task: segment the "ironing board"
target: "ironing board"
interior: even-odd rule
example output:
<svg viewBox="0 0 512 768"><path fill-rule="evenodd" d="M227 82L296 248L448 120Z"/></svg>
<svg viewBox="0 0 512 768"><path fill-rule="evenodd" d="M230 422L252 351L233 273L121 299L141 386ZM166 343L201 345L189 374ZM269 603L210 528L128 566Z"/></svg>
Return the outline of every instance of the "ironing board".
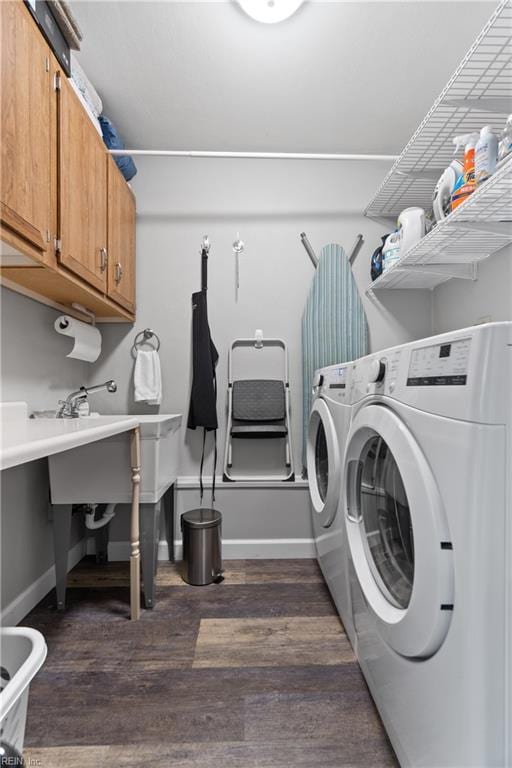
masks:
<svg viewBox="0 0 512 768"><path fill-rule="evenodd" d="M357 359L368 353L368 331L366 317L348 259L343 248L337 244L329 244L322 249L314 278L310 290L302 318L303 380L303 463L305 467L305 452L312 395L311 390L314 371L320 368Z"/></svg>

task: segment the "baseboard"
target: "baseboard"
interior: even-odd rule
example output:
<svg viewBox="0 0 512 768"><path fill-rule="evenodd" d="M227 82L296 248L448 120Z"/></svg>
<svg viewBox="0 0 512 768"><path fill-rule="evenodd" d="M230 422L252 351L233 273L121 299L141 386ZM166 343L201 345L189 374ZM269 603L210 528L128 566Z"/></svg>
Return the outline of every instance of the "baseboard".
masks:
<svg viewBox="0 0 512 768"><path fill-rule="evenodd" d="M223 559L261 559L312 558L316 557L314 539L225 539L222 543L222 551ZM122 561L129 560L130 554L130 543L122 542L109 542L109 561ZM166 541L160 541L158 548L158 559L164 561L168 560L168 550ZM182 559L182 540L175 540L175 559Z"/></svg>
<svg viewBox="0 0 512 768"><path fill-rule="evenodd" d="M55 566L53 565L19 595L1 612L0 620L1 626L15 626L55 587L56 581ZM84 556L86 551L85 539L82 539L69 550L68 557L68 571L72 569Z"/></svg>

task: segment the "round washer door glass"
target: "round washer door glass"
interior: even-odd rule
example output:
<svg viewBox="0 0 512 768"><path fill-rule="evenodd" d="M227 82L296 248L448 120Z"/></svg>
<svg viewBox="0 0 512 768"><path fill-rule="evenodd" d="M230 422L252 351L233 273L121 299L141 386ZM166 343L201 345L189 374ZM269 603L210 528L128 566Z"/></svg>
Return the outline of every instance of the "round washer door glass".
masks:
<svg viewBox="0 0 512 768"><path fill-rule="evenodd" d="M309 423L306 455L310 497L314 512L313 521L323 527L330 527L336 515L338 507L341 487L341 459L334 421L326 402L321 398L317 398L313 403Z"/></svg>
<svg viewBox="0 0 512 768"><path fill-rule="evenodd" d="M437 651L447 634L454 604L454 566L448 521L436 479L423 451L410 429L410 424L419 435L429 431L431 415L416 413L402 405L402 415L408 415L409 425L393 409L376 403L371 403L360 408L352 420L345 454L343 503L350 556L368 611L375 621L375 627L382 639L398 653L406 657L427 658Z"/></svg>
<svg viewBox="0 0 512 768"><path fill-rule="evenodd" d="M318 492L322 502L325 502L327 496L329 481L329 461L327 441L323 422L319 419L316 436L315 447L315 468L316 480Z"/></svg>
<svg viewBox="0 0 512 768"><path fill-rule="evenodd" d="M375 435L364 444L361 454L361 478L359 491L361 516L368 552L369 562L380 588L388 599L400 608L406 609L409 604L413 587L414 573L414 539L410 509L403 481L395 459L388 445L381 436Z"/></svg>

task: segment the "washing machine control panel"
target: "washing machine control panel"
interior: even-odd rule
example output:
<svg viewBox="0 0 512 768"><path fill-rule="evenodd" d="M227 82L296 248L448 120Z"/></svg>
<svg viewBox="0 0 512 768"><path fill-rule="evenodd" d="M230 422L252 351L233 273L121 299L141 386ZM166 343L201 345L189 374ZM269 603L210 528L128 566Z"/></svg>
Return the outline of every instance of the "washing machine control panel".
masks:
<svg viewBox="0 0 512 768"><path fill-rule="evenodd" d="M471 338L467 337L408 349L407 347L387 350L377 355L362 358L354 363L350 372L349 391L349 400L353 404L370 395L395 397L406 402L416 402L417 394L413 388L429 388L445 386L463 386L467 384L470 359Z"/></svg>
<svg viewBox="0 0 512 768"><path fill-rule="evenodd" d="M320 379L317 383L316 392L314 388L314 394L318 395L322 394L323 396L336 401L343 402L346 400L348 392L349 368L346 366L332 366L323 370Z"/></svg>
<svg viewBox="0 0 512 768"><path fill-rule="evenodd" d="M445 343L413 349L411 353L406 385L412 387L425 386L466 386L471 342L470 337Z"/></svg>

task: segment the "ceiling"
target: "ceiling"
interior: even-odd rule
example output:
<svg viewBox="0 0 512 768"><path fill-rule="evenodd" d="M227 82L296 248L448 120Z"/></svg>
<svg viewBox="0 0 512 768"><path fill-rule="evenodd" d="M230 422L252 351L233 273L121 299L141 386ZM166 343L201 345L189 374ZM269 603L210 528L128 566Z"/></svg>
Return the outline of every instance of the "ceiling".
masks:
<svg viewBox="0 0 512 768"><path fill-rule="evenodd" d="M310 152L399 153L496 6L493 2L374 1L307 2L293 17L277 25L265 25L252 20L233 2L72 2L72 8L85 35L79 59L103 99L105 113L114 120L130 148Z"/></svg>

